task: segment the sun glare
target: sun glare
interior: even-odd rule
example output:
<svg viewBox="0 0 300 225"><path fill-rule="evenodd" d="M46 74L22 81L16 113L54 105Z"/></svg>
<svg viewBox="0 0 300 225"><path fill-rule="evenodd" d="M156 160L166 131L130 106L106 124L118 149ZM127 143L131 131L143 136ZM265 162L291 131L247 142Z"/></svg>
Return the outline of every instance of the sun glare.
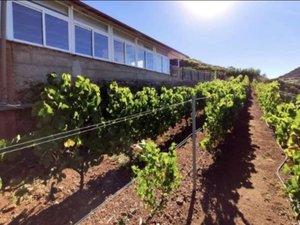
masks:
<svg viewBox="0 0 300 225"><path fill-rule="evenodd" d="M225 14L232 6L234 2L232 1L184 1L182 2L187 10L195 16L198 17L205 19L209 19L217 17Z"/></svg>

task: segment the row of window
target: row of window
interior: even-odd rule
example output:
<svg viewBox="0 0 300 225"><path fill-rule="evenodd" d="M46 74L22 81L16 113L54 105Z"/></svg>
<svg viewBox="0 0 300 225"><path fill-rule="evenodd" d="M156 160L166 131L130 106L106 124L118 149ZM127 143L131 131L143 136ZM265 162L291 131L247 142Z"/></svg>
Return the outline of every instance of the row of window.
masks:
<svg viewBox="0 0 300 225"><path fill-rule="evenodd" d="M45 45L51 47L68 51L70 50L69 41L69 27L68 18L57 17L46 12L39 11L20 4L13 2L13 33L14 39L20 40L41 45ZM156 53L114 36L113 43L113 58L114 62L120 63L165 73L169 73L169 59L165 56ZM75 32L74 34L75 44L75 53L109 60L109 38L108 34L103 33L76 23L76 21L74 27Z"/></svg>

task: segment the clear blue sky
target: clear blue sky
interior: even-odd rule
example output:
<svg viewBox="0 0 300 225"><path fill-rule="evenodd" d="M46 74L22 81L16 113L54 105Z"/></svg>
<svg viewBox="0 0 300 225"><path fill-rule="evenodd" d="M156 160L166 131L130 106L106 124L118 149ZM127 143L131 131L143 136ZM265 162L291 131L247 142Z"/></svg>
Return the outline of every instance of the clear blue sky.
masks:
<svg viewBox="0 0 300 225"><path fill-rule="evenodd" d="M151 2L142 2L134 1L130 2L106 1L84 1L89 5L127 24L148 35L153 37L170 46L194 58L216 65L242 67L240 68L251 67L258 68L269 77L272 78L283 74L295 68L300 66L300 2L234 2L226 12L209 19L198 16L192 12L180 2L159 2L155 1Z"/></svg>

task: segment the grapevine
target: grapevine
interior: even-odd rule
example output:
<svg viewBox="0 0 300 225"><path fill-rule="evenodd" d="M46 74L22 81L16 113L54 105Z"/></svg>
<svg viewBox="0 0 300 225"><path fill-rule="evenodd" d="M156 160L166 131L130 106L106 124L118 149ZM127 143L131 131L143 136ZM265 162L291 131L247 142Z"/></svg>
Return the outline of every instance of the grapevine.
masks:
<svg viewBox="0 0 300 225"><path fill-rule="evenodd" d="M293 100L289 102L284 102L280 95L280 85L277 81L269 83L261 83L255 82L253 86L263 112L263 118L274 130L277 141L285 150L288 160L284 167L284 172L288 174L289 176L286 182L286 190L292 200L292 205L299 219L300 213L300 137L300 94Z"/></svg>

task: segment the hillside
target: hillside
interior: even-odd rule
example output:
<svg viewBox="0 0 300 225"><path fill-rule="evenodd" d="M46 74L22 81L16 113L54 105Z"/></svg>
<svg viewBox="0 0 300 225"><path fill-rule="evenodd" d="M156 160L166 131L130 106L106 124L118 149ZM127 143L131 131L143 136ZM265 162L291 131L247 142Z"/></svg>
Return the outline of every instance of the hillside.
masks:
<svg viewBox="0 0 300 225"><path fill-rule="evenodd" d="M295 84L300 85L300 67L297 68L284 75L279 77L278 79L282 81Z"/></svg>
<svg viewBox="0 0 300 225"><path fill-rule="evenodd" d="M232 67L226 67L215 65L208 64L196 59L184 59L180 61L180 67L187 67L192 68L196 70L203 71L203 70L213 72L219 72L221 73L223 78L227 78L233 76L233 77L237 77L239 75L247 75L251 81L254 79L262 80L265 79L261 73L262 72L258 69L252 68L243 68L245 69Z"/></svg>

